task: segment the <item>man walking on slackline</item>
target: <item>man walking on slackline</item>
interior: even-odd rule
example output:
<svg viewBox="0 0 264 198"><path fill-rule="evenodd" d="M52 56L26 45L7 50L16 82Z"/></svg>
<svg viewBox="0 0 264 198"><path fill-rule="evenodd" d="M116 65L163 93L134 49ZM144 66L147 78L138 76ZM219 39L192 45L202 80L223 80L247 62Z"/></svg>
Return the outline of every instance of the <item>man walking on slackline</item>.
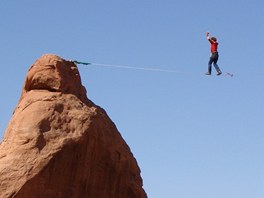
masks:
<svg viewBox="0 0 264 198"><path fill-rule="evenodd" d="M216 38L215 37L211 37L210 39L209 32L206 32L206 36L211 45L211 54L208 65L208 73L207 71L206 75L211 75L212 66L212 62L217 72L217 75L221 75L222 73L217 63L219 56L217 49L218 47L218 43Z"/></svg>

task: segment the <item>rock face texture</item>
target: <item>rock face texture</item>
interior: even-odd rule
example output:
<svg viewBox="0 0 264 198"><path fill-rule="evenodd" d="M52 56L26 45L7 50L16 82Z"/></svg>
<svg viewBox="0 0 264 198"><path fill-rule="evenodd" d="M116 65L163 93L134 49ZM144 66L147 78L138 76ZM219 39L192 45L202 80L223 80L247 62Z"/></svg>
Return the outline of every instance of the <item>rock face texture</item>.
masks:
<svg viewBox="0 0 264 198"><path fill-rule="evenodd" d="M71 62L54 55L44 55L33 64L29 70L26 78L21 97L7 128L2 142L0 146L0 198L7 198L11 197L20 198L143 198L147 197L144 190L139 167L128 146L122 138L116 127L103 109L97 106L87 98L85 89L82 85L77 66Z"/></svg>

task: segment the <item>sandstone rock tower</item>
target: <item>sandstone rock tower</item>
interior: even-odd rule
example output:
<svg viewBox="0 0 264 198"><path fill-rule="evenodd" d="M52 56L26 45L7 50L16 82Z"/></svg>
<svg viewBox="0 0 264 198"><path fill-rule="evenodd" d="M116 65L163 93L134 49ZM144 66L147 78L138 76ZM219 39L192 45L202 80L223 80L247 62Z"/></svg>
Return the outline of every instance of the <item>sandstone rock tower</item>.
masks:
<svg viewBox="0 0 264 198"><path fill-rule="evenodd" d="M122 138L115 125L103 109L97 106L87 98L85 89L82 85L77 66L71 62L54 55L44 55L33 64L28 72L22 92L21 97L7 128L2 142L0 146L0 198L7 198L11 197L20 198L146 198L147 196L144 190L139 167L128 146Z"/></svg>

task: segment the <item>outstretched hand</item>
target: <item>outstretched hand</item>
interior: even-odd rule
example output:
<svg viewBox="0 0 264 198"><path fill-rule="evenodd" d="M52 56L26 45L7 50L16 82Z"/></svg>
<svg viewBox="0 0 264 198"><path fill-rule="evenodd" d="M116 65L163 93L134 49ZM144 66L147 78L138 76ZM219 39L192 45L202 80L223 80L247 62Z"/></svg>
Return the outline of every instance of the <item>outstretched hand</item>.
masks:
<svg viewBox="0 0 264 198"><path fill-rule="evenodd" d="M206 37L209 37L209 32L206 32Z"/></svg>

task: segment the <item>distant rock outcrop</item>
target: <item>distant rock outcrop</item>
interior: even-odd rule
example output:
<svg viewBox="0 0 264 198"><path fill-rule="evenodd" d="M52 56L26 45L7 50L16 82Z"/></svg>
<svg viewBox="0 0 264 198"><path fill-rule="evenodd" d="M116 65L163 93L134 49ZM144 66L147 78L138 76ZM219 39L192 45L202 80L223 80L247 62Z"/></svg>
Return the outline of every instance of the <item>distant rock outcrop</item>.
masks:
<svg viewBox="0 0 264 198"><path fill-rule="evenodd" d="M21 198L143 198L147 197L144 190L139 167L128 146L122 138L115 125L103 109L97 106L87 98L85 89L82 85L77 66L71 62L54 55L44 55L32 65L27 74L21 97L7 128L2 142L0 146L0 198L7 198L12 197Z"/></svg>

